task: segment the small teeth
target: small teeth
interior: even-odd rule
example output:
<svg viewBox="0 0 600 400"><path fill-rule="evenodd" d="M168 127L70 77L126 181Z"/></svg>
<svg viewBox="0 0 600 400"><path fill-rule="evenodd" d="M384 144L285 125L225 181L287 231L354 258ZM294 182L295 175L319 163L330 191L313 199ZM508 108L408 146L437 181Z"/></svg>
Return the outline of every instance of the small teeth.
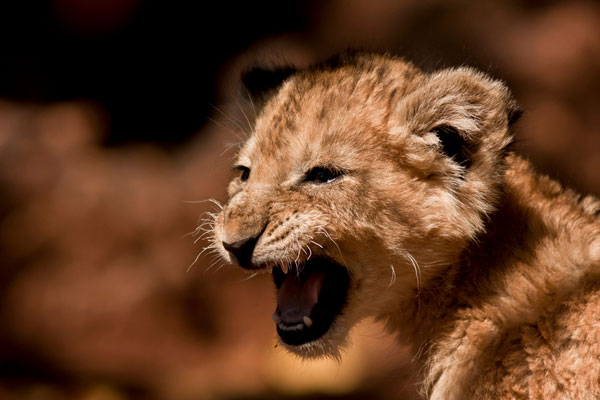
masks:
<svg viewBox="0 0 600 400"><path fill-rule="evenodd" d="M286 325L282 323L278 323L278 326L281 330L286 331L296 331L301 330L304 328L304 324L303 323L299 323L295 325Z"/></svg>
<svg viewBox="0 0 600 400"><path fill-rule="evenodd" d="M273 314L272 317L275 322L280 329L284 331L292 331L303 330L306 326L306 328L310 328L311 327L313 323L312 319L308 316L304 316L303 319L303 323L299 323L294 325L290 325L284 324L281 320L281 319L277 314Z"/></svg>
<svg viewBox="0 0 600 400"><path fill-rule="evenodd" d="M261 272L267 272L272 273L273 268L279 268L283 273L287 275L292 269L291 264L287 262L275 263L277 262L271 262L264 264L261 269Z"/></svg>

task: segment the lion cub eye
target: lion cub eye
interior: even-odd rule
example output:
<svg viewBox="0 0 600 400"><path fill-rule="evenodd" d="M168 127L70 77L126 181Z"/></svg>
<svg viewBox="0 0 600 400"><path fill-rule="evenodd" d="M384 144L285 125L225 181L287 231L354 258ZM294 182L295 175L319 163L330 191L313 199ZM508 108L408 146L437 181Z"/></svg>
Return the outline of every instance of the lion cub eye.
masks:
<svg viewBox="0 0 600 400"><path fill-rule="evenodd" d="M250 169L248 167L242 166L236 166L235 168L234 166L234 171L236 171L239 175L240 180L243 182L247 181L249 177L250 173Z"/></svg>
<svg viewBox="0 0 600 400"><path fill-rule="evenodd" d="M343 175L343 171L334 168L328 167L314 167L308 171L304 179L305 182L322 183L328 183L332 182L337 179Z"/></svg>

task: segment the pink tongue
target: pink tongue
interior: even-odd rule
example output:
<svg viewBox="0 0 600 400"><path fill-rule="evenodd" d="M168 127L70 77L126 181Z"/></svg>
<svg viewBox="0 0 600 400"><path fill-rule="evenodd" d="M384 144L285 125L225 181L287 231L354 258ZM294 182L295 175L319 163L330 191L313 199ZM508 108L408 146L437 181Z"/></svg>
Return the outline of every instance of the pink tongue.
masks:
<svg viewBox="0 0 600 400"><path fill-rule="evenodd" d="M324 271L313 271L304 282L293 272L289 272L285 280L279 289L277 297L277 304L282 322L289 324L296 324L303 321L303 316L309 316L312 309L318 300L318 296L322 286L325 276Z"/></svg>

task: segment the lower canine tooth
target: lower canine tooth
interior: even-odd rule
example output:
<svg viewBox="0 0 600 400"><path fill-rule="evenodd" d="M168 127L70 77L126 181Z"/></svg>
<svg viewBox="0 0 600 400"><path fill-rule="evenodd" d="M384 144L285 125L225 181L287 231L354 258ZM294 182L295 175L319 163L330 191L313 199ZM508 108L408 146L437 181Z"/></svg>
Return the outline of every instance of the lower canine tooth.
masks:
<svg viewBox="0 0 600 400"><path fill-rule="evenodd" d="M304 324L309 328L312 326L313 322L311 318L307 316L304 316L303 319Z"/></svg>

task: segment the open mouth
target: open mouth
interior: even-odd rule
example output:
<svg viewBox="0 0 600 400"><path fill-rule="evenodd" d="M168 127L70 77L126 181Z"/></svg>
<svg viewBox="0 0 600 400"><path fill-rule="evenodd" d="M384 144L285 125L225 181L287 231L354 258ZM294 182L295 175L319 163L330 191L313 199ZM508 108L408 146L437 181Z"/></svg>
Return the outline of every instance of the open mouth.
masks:
<svg viewBox="0 0 600 400"><path fill-rule="evenodd" d="M326 333L335 319L340 313L346 301L346 297L349 285L349 277L347 269L328 259L311 259L296 268L289 268L286 274L280 267L274 267L272 271L274 281L278 290L277 297L277 307L273 317L277 327L278 334L283 342L289 345L301 345L317 339Z"/></svg>

